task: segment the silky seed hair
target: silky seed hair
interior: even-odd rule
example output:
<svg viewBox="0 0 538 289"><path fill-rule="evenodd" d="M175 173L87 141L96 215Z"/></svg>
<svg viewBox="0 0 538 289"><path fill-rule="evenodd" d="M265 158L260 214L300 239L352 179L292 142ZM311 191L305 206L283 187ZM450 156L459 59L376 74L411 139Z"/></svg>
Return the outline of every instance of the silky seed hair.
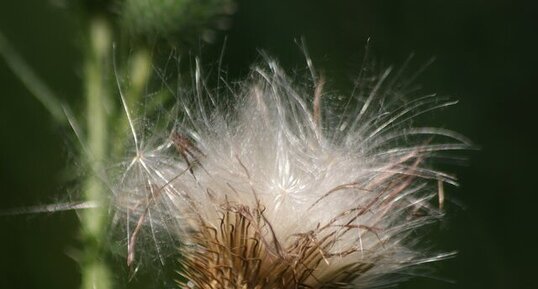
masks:
<svg viewBox="0 0 538 289"><path fill-rule="evenodd" d="M308 84L300 83L285 73L273 59L266 57L262 65L253 67L248 79L216 92L208 89L198 64L194 73L194 89L177 89L177 108L167 130L139 129L144 120L130 114L129 105L122 96L133 137L132 153L122 167L114 188L115 219L126 231L127 265L135 267L140 256L149 256L150 261L179 267L178 286L182 288L218 289L223 288L371 288L392 285L417 265L443 259L451 255L435 253L421 246L422 228L441 218L444 198L443 183L456 184L454 177L431 167L430 159L441 157L448 151L468 149L470 142L458 134L444 129L412 126L412 121L419 115L455 104L452 100L434 95L410 97L403 70L394 72L389 68L376 75L360 74L353 95L344 97L327 93L324 77L317 74L308 60L312 80ZM176 249L180 251L180 260L169 260Z"/></svg>

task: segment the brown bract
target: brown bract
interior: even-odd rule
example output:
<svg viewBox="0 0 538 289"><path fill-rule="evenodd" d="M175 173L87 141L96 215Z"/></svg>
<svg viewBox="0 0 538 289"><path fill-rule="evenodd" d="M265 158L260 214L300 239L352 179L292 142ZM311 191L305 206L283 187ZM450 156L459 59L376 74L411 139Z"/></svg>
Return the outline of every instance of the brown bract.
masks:
<svg viewBox="0 0 538 289"><path fill-rule="evenodd" d="M335 254L329 253L329 249L336 242L337 232L324 234L322 239L318 239L319 235L326 228L320 227L315 231L289 236L294 239L286 247L278 240L272 230L272 226L264 216L262 206L251 208L242 205L227 203L221 208L220 228L216 229L201 222L200 229L194 237L194 244L183 247L182 275L187 281L179 282L182 288L218 289L231 288L284 288L339 288L344 287L357 277L371 269L374 265L370 263L357 262L321 275L316 274L320 271L325 271ZM358 250L352 250L341 254L351 254Z"/></svg>

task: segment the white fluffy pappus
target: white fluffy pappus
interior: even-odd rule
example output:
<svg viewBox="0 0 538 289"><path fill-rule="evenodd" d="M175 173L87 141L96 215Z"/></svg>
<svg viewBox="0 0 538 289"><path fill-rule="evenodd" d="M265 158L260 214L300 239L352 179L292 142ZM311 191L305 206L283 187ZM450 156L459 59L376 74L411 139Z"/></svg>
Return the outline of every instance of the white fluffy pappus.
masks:
<svg viewBox="0 0 538 289"><path fill-rule="evenodd" d="M344 98L332 96L323 92L324 80L313 73L312 85L297 84L275 62L267 57L265 65L253 68L249 78L230 90L233 100L207 91L197 69L195 89L178 94L179 112L171 131L155 131L146 139L140 138L128 113L134 139L134 156L127 162L115 188L114 203L126 227L128 248L127 261L130 265L144 248L138 244L140 239L150 239L157 249L154 253L164 262L166 246L180 246L181 287L206 289L231 288L367 288L390 285L399 280L395 274L422 263L443 259L448 254L431 254L420 247L420 229L443 215L437 206L443 202L442 183L456 183L452 176L430 168L427 161L441 152L468 149L470 142L458 134L443 129L411 126L411 121L418 115L453 104L450 100L433 95L406 100L398 74L387 69L377 77L360 75L354 95Z"/></svg>

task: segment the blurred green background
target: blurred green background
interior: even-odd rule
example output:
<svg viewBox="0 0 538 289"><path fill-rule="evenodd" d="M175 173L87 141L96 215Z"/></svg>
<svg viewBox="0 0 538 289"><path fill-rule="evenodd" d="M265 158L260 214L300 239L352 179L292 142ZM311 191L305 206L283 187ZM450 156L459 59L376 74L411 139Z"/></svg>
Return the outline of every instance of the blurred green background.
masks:
<svg viewBox="0 0 538 289"><path fill-rule="evenodd" d="M417 80L425 93L436 92L458 98L461 104L431 116L433 122L462 133L472 139L482 149L466 154L470 159L462 166L449 166L459 177L462 187L450 190L449 215L434 234L436 248L460 251L456 258L433 265L436 273L401 284L399 288L538 288L538 216L538 191L536 187L538 156L536 151L538 80L538 9L534 1L424 0L407 1L279 0L246 0L238 2L238 10L233 16L231 29L218 35L215 45L203 45L204 61L210 63L217 62L224 34L228 37L223 66L229 73L229 79L245 76L251 63L259 59L259 48L278 58L287 70L304 69L304 57L294 40L304 37L316 66L325 72L331 89L343 92L349 89L360 67L366 41L370 38L374 58L388 65L401 65L412 52L415 56L412 66L419 67L433 57L437 59ZM76 144L69 132L54 125L46 111L11 72L4 61L0 62L0 210L66 200L67 191L72 188L71 172L65 170L76 158L73 148ZM52 214L0 217L0 288L77 288L79 280L78 264L69 257L77 247L77 217L74 211ZM81 80L80 38L75 14L55 6L55 0L0 1L0 29L46 82L68 102L76 106L80 102ZM145 288L137 280L117 288ZM175 288L172 283L160 287Z"/></svg>

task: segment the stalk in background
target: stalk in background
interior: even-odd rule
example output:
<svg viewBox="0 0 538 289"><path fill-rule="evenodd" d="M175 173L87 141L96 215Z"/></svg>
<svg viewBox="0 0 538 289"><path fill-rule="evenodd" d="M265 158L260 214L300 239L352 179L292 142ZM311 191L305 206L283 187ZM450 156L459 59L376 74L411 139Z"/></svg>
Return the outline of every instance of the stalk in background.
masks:
<svg viewBox="0 0 538 289"><path fill-rule="evenodd" d="M110 49L112 41L109 22L104 18L97 16L89 20L89 45L85 56L84 71L84 79L87 121L87 151L85 155L85 162L90 172L84 181L83 188L85 200L98 202L101 206L86 210L81 215L81 229L84 252L81 262L82 274L82 289L92 289L96 288L103 289L112 288L111 280L108 266L103 259L103 255L108 225L108 208L106 190L99 176L103 171L102 163L107 157L107 142L109 127L107 105L110 101L110 94L109 79L107 79L110 63Z"/></svg>

